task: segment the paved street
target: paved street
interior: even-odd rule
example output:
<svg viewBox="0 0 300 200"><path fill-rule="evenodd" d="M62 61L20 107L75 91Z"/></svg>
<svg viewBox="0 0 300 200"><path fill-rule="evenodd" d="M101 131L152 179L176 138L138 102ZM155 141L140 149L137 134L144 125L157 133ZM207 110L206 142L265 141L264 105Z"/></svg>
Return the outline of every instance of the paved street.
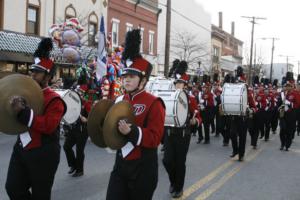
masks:
<svg viewBox="0 0 300 200"><path fill-rule="evenodd" d="M210 145L199 144L196 144L196 137L192 137L190 148L187 161L187 170L184 195L182 199L194 199L199 200L203 199L214 200L300 200L300 137L296 136L295 140L289 152L279 151L279 135L271 135L271 140L268 142L260 141L258 150L253 150L249 148L249 136L247 143L248 150L244 162L237 162L236 159L230 159L231 147L222 147L222 137L216 138L212 136ZM86 148L86 160L85 173L83 177L75 178L71 177L67 174L68 168L63 150L61 156L61 160L53 189L52 200L104 200L109 176L114 160L114 153L107 150L98 148L89 141ZM4 187L9 160L13 145L16 137L0 134L0 200L8 200ZM171 198L168 192L169 183L160 158L159 181L153 200L166 200Z"/></svg>

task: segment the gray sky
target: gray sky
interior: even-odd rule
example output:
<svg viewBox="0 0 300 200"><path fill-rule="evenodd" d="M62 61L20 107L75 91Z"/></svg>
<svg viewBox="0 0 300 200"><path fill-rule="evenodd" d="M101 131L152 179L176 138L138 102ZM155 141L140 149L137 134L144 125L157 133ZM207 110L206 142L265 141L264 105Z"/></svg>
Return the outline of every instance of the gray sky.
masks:
<svg viewBox="0 0 300 200"><path fill-rule="evenodd" d="M262 40L257 38L268 37L276 37L281 39L275 42L274 62L279 62L286 63L286 57L280 57L277 55L287 55L294 56L288 59L295 65L294 71L298 71L298 60L300 60L299 50L300 42L300 25L298 20L300 19L299 5L299 1L295 0L219 0L192 0L202 5L206 11L210 13L212 17L212 23L218 26L218 12L223 11L223 29L228 32L232 31L230 27L231 21L235 21L235 36L244 42L244 49L249 52L250 47L251 29L251 24L248 19L242 18L240 16L249 16L266 17L268 20L259 20L257 25L255 25L255 34L254 36L258 54L262 56L265 63L270 63L271 59L271 40ZM244 52L243 51L245 57L245 50Z"/></svg>

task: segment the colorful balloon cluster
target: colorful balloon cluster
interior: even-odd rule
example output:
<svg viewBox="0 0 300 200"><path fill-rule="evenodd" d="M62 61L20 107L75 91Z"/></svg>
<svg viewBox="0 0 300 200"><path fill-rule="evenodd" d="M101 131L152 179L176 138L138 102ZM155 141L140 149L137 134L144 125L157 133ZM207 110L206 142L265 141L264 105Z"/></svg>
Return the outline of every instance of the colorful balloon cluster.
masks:
<svg viewBox="0 0 300 200"><path fill-rule="evenodd" d="M80 61L81 55L79 48L81 45L80 38L81 40L80 34L83 30L82 26L80 24L79 20L76 18L69 18L71 19L67 19L65 23L61 24L54 24L50 27L49 32L49 34L56 43L57 44L60 49L61 47L63 57L66 61L72 63L76 63Z"/></svg>

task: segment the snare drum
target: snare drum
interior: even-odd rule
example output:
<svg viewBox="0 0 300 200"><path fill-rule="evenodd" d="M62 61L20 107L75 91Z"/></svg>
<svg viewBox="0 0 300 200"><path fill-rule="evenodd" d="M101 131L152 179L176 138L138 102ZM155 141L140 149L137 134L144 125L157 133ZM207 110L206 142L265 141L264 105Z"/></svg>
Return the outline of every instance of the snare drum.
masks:
<svg viewBox="0 0 300 200"><path fill-rule="evenodd" d="M245 84L243 83L238 83L234 84L230 83L226 83L225 85L224 83L223 90L221 96L221 101L222 109L225 115L245 115L248 103L247 89Z"/></svg>
<svg viewBox="0 0 300 200"><path fill-rule="evenodd" d="M81 111L81 107L82 105L80 96L75 92L71 90L57 90L53 90L60 95L60 96L64 101L66 105L67 109L65 114L63 117L63 121L68 124L72 124L75 122L76 122L80 115Z"/></svg>
<svg viewBox="0 0 300 200"><path fill-rule="evenodd" d="M181 127L184 126L187 121L189 109L188 102L188 97L186 93L184 91L180 90L176 90L174 91L153 91L153 93L152 94L156 96L161 98L164 101L166 108L165 126L177 127Z"/></svg>

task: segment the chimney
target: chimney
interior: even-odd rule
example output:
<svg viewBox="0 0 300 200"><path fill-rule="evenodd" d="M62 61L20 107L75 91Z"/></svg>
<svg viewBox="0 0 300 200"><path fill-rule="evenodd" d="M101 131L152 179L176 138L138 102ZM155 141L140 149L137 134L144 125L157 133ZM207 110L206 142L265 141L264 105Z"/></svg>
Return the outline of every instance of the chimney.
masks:
<svg viewBox="0 0 300 200"><path fill-rule="evenodd" d="M222 12L219 12L219 28L222 29L223 27L223 19Z"/></svg>
<svg viewBox="0 0 300 200"><path fill-rule="evenodd" d="M231 22L231 35L234 36L235 34L235 22Z"/></svg>

